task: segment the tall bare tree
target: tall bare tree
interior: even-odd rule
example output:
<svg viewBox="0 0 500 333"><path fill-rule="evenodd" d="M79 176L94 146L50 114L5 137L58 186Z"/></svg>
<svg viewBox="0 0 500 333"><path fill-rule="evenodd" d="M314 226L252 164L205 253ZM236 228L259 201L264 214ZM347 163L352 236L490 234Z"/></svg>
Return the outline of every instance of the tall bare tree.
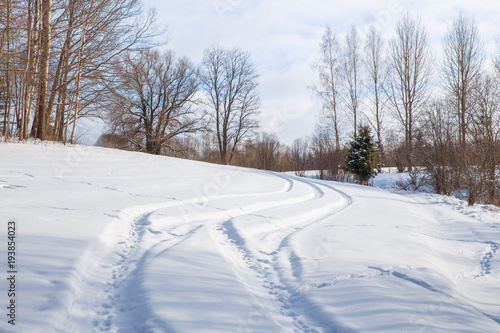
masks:
<svg viewBox="0 0 500 333"><path fill-rule="evenodd" d="M366 84L368 88L371 103L372 117L369 117L369 121L374 129L379 146L379 151L382 152L382 136L384 117L384 111L386 100L384 92L384 86L386 78L386 63L384 55L384 48L385 44L380 33L376 28L372 26L369 31L365 45L365 63L367 78L368 78Z"/></svg>
<svg viewBox="0 0 500 333"><path fill-rule="evenodd" d="M51 22L52 0L42 0L42 19L41 42L40 46L41 50L40 61L40 72L38 84L38 99L36 112L37 114L36 119L38 120L36 124L36 137L41 140L47 139L48 133L48 124L50 116L50 111L47 106L47 98L49 75L49 69L51 50L51 43L52 39L51 32L52 20Z"/></svg>
<svg viewBox="0 0 500 333"><path fill-rule="evenodd" d="M351 116L353 127L353 134L355 138L357 135L358 120L360 109L360 101L361 97L360 95L362 82L361 78L362 62L360 50L360 39L357 31L355 27L352 27L350 31L347 33L346 38L345 50L343 62L343 68L345 91L343 99Z"/></svg>
<svg viewBox="0 0 500 333"><path fill-rule="evenodd" d="M3 121L1 133L7 139L11 134L11 115L12 93L12 79L14 72L12 69L13 66L12 61L13 56L11 48L12 41L11 36L12 36L13 0L8 0L3 2L0 8L0 15L3 17L0 20L0 64L5 65L0 67L0 74L2 77L0 80L0 114L3 114Z"/></svg>
<svg viewBox="0 0 500 333"><path fill-rule="evenodd" d="M225 49L218 47L213 47L205 50L203 61L202 86L209 99L206 104L210 111L211 127L216 136L220 155L220 163L225 164L230 164L239 143L251 134L254 129L258 127L258 123L255 117L260 106L260 99L258 91L258 75L255 67L251 62L249 53L244 52L237 48Z"/></svg>
<svg viewBox="0 0 500 333"><path fill-rule="evenodd" d="M95 0L85 2L86 10L80 19L79 27L76 31L75 46L70 57L70 62L72 69L69 79L62 81L64 89L71 88L66 104L68 105L67 119L65 123L66 129L71 122L74 134L76 120L82 117L94 116L100 112L94 107L101 96L101 92L106 85L106 81L112 82L112 68L114 61L127 51L146 49L152 46L151 39L162 30L154 31L155 11L148 12L144 19L140 19L142 13L140 4L135 0ZM96 85L97 80L103 83Z"/></svg>
<svg viewBox="0 0 500 333"><path fill-rule="evenodd" d="M98 116L97 101L101 96L107 81L112 81L111 68L116 58L126 51L151 46L150 42L162 29L154 31L153 25L155 18L154 12L150 12L147 16L143 16L140 2L136 0L54 0L49 11L45 10L49 3L48 0L27 0L26 38L21 41L25 48L24 75L22 84L21 123L20 137L27 138L26 128L30 122L30 115L32 104L36 104L31 134L44 139L53 139L65 142L68 137L73 142L76 136L76 123L81 117Z"/></svg>
<svg viewBox="0 0 500 333"><path fill-rule="evenodd" d="M195 107L195 97L199 84L198 71L190 61L185 58L176 59L172 52L161 53L147 50L142 52L134 58L131 53L127 53L117 66L115 72L117 76L116 85L108 85L110 97L107 107L111 112L109 117L115 131L125 137L139 150L154 154L160 154L165 148L169 149L169 142L181 134L193 133L200 129L200 118Z"/></svg>
<svg viewBox="0 0 500 333"><path fill-rule="evenodd" d="M445 58L443 71L448 103L453 108L458 124L460 144L465 147L467 140L467 134L470 121L471 121L473 104L472 92L477 81L481 73L484 61L483 46L478 31L477 25L474 19L468 18L461 14L454 22L448 31L444 41L444 50Z"/></svg>
<svg viewBox="0 0 500 333"><path fill-rule="evenodd" d="M429 83L431 71L431 62L429 44L426 29L418 18L413 17L409 14L405 14L396 25L396 35L390 42L389 52L390 70L387 88L389 101L393 108L396 118L402 127L405 134L405 151L408 169L411 172L413 165L412 157L414 145L415 125L429 97Z"/></svg>
<svg viewBox="0 0 500 333"><path fill-rule="evenodd" d="M341 48L336 35L329 26L327 26L320 46L320 58L318 62L313 65L313 67L317 73L318 77L318 83L311 86L313 93L319 98L322 103L323 116L330 121L333 127L336 148L340 150L340 128L339 103L341 60Z"/></svg>

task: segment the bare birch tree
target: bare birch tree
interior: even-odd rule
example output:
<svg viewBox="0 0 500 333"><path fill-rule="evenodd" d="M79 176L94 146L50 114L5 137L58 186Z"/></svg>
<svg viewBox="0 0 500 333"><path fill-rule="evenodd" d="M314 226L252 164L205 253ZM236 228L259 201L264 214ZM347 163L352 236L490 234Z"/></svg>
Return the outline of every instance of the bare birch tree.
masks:
<svg viewBox="0 0 500 333"><path fill-rule="evenodd" d="M11 38L12 34L13 0L8 0L3 2L0 8L0 15L3 17L0 20L0 64L5 65L0 67L0 114L3 114L3 124L1 133L7 140L11 135L11 114L13 73L12 69L13 65L12 60L13 57L11 47L12 42Z"/></svg>
<svg viewBox="0 0 500 333"><path fill-rule="evenodd" d="M390 103L392 105L396 118L402 127L405 135L405 152L408 169L411 172L413 165L412 157L414 145L415 125L429 97L429 82L431 69L429 44L426 29L418 18L413 17L409 14L405 14L397 24L396 29L396 37L390 40L389 49L390 72L389 75L387 92Z"/></svg>
<svg viewBox="0 0 500 333"><path fill-rule="evenodd" d="M28 139L30 132L29 126L31 121L31 113L35 99L36 77L36 73L38 72L40 51L39 47L40 31L40 13L41 13L39 0L28 0L27 7L26 34L26 41L25 43L26 55L23 61L24 68L23 73L21 99L21 113L19 138L23 140Z"/></svg>
<svg viewBox="0 0 500 333"><path fill-rule="evenodd" d="M362 62L360 50L360 39L357 31L355 27L352 27L350 31L347 33L345 47L343 63L342 67L343 71L344 94L342 96L349 113L350 113L353 125L353 136L356 137L357 135L358 120L360 109L360 101L361 97L360 95L362 82L361 78Z"/></svg>
<svg viewBox="0 0 500 333"><path fill-rule="evenodd" d="M318 97L322 104L323 117L330 121L333 128L336 149L340 149L340 131L339 100L341 60L341 49L336 35L328 25L322 38L322 42L320 46L320 60L312 66L317 73L318 77L318 83L311 86L311 89L317 98Z"/></svg>
<svg viewBox="0 0 500 333"><path fill-rule="evenodd" d="M75 141L77 120L84 116L97 116L96 102L100 97L106 80L110 81L111 66L115 59L125 51L138 48L149 47L151 39L162 31L154 31L153 25L155 18L154 12L150 13L142 20L142 8L137 0L55 0L51 8L51 18L36 13L46 13L40 8L39 0L28 0L28 34L27 51L23 111L23 128L29 123L30 100L32 95L31 81L37 80L39 84L36 96L37 102L31 134L40 138L45 131L44 139L53 139L64 142L68 139ZM39 16L49 20L51 29L49 36L50 44L48 50L43 48L44 42L39 36L46 34L46 30L37 28ZM45 110L46 114L40 111Z"/></svg>
<svg viewBox="0 0 500 333"><path fill-rule="evenodd" d="M249 53L244 52L237 48L225 49L218 47L213 47L204 51L203 63L202 86L208 98L207 105L211 119L211 130L215 133L218 145L221 164L230 164L239 143L249 136L259 126L256 117L260 104L260 98L258 92L258 75L254 66L251 62Z"/></svg>
<svg viewBox="0 0 500 333"><path fill-rule="evenodd" d="M376 28L372 26L369 31L365 45L365 63L367 78L366 84L368 88L370 98L372 115L373 118L369 118L370 123L374 129L379 145L379 151L382 152L382 135L386 100L384 92L384 86L386 78L387 68L384 55L384 46L385 44L380 33Z"/></svg>
<svg viewBox="0 0 500 333"><path fill-rule="evenodd" d="M85 2L86 10L82 13L74 41L74 48L70 55L71 75L66 80L62 81L64 89L72 88L69 92L66 103L67 107L67 116L64 126L67 133L68 125L72 124L72 139L74 135L77 120L82 117L92 117L99 114L99 109L95 107L97 102L102 96L101 92L105 90L106 82L112 82L113 64L124 52L152 47L151 39L160 32L154 30L155 12L149 12L144 19L138 19L141 14L141 8L139 2L132 0L94 0Z"/></svg>
<svg viewBox="0 0 500 333"><path fill-rule="evenodd" d="M478 32L477 25L474 19L460 15L454 22L448 31L444 41L444 50L445 58L443 71L448 104L452 106L457 120L459 132L459 140L462 147L466 146L468 129L472 116L473 101L472 92L477 81L481 73L484 61L483 46Z"/></svg>
<svg viewBox="0 0 500 333"><path fill-rule="evenodd" d="M51 23L52 0L42 0L42 20L41 41L40 46L41 50L40 61L40 71L38 85L38 99L36 112L37 116L36 117L37 121L33 126L34 129L36 124L35 137L42 140L47 139L48 133L48 124L50 117L50 111L47 106L47 95L49 76L49 69L51 49L51 43L52 39L51 30L52 21Z"/></svg>

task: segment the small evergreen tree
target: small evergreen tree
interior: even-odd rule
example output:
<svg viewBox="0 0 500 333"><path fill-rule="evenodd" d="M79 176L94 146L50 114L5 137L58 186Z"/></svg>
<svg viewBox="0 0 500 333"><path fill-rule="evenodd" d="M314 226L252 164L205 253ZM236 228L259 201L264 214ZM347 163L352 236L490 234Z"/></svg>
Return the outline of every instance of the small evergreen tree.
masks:
<svg viewBox="0 0 500 333"><path fill-rule="evenodd" d="M377 174L380 170L378 143L372 137L370 128L367 126L360 126L357 136L350 142L348 147L345 151L345 166L342 166L342 169L347 172L353 173L360 184L368 185L368 181Z"/></svg>

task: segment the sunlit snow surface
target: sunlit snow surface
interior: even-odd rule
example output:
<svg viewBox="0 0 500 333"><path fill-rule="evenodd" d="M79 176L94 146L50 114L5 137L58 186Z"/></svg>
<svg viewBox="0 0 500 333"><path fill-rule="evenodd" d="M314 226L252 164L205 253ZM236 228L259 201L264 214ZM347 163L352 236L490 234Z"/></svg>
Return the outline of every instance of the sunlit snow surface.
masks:
<svg viewBox="0 0 500 333"><path fill-rule="evenodd" d="M301 178L288 175L98 148L45 145L0 144L0 205L2 268L6 276L6 246L7 222L14 218L17 224L17 314L15 327L7 324L7 279L1 278L0 302L4 311L0 324L0 332L399 332L500 332L500 213L487 207L468 208L459 200L435 195L409 193ZM385 185L391 182L383 175L374 182Z"/></svg>

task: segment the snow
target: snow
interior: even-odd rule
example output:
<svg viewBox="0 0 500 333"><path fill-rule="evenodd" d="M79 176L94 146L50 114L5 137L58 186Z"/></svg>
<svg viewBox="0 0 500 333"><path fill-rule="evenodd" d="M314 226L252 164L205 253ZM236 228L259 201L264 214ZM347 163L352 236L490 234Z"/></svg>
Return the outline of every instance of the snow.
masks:
<svg viewBox="0 0 500 333"><path fill-rule="evenodd" d="M387 189L391 188L395 186L395 184L407 182L409 178L408 172L398 173L394 169L384 168L381 173L378 174L373 180L373 186L383 189Z"/></svg>
<svg viewBox="0 0 500 333"><path fill-rule="evenodd" d="M105 149L79 146L2 144L0 148L0 220L5 241L8 221L15 219L17 226L16 326L9 325L4 313L0 326L2 332L409 332L500 332L500 212L492 207L469 207L458 199L423 193L413 193L384 189L399 176L381 173L375 180L376 188L329 182L283 174ZM7 279L1 279L1 303L7 306ZM2 254L6 259L7 244L2 240ZM1 269L7 274L5 258Z"/></svg>

